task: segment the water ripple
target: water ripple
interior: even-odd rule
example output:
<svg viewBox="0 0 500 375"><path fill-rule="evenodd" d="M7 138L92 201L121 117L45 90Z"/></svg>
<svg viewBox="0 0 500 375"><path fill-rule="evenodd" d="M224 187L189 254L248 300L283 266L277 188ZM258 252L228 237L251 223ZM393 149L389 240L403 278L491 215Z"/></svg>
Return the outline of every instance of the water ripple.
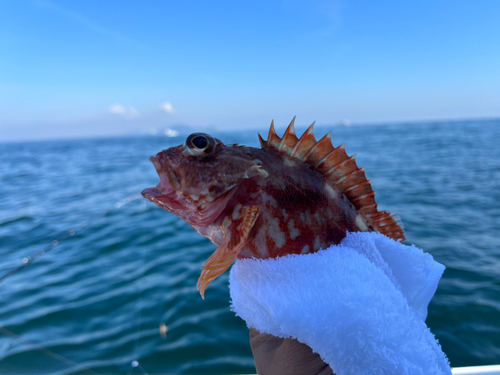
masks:
<svg viewBox="0 0 500 375"><path fill-rule="evenodd" d="M63 233L88 221L89 227L54 248L37 261L0 284L0 326L14 334L0 333L0 372L12 374L40 374L129 373L134 359L149 373L177 374L200 373L211 374L255 372L245 323L230 312L227 274L220 277L208 288L205 302L195 289L201 266L216 247L194 232L189 225L143 200L132 202L103 216L103 212L125 197L157 184L158 178L147 158L163 148L182 143L182 139L143 137L71 141L0 144L2 159L0 166L0 272L6 272L22 264L24 257L34 255ZM367 175L373 182L381 208L397 212L404 221L408 242L426 250L448 267L430 307L427 323L440 341L453 366L484 365L500 362L500 240L498 236L500 212L500 122L479 122L413 124L334 128L333 145L347 142L348 154L358 152L358 165L367 167ZM252 146L259 144L254 132L217 134L226 143L246 142ZM167 337L160 335L160 323L168 326ZM318 128L318 135L329 130Z"/></svg>

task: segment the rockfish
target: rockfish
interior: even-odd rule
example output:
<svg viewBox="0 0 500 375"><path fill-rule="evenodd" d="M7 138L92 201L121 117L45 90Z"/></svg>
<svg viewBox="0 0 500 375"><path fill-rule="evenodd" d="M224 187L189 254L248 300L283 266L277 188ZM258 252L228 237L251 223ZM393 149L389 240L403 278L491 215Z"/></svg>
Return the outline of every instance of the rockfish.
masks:
<svg viewBox="0 0 500 375"><path fill-rule="evenodd" d="M204 133L192 133L182 145L165 150L150 158L160 176L160 183L155 187L146 189L141 193L144 197L187 222L199 233L212 241L218 248L204 264L197 286L203 298L207 286L230 266L236 258L271 258L292 254L308 254L338 243L346 236L346 232L367 231L377 231L393 239L404 241L404 232L396 217L384 211L378 211L370 181L366 178L364 168L357 168L354 155L350 157L346 154L344 145L334 148L331 141L331 132L317 142L314 137L312 124L299 139L294 132L294 118L281 139L276 133L272 122L267 141L258 134L262 149L243 146L236 144L226 145L218 139Z"/></svg>

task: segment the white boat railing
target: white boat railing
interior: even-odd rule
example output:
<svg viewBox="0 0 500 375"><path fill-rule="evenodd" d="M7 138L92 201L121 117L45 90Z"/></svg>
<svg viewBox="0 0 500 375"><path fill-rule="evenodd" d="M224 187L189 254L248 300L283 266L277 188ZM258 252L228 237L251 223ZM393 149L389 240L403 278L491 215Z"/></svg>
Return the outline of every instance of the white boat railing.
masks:
<svg viewBox="0 0 500 375"><path fill-rule="evenodd" d="M462 367L458 367L452 368L452 374L455 375L485 375L483 374L490 375L500 375L500 365L490 365L486 366L478 366ZM257 375L259 374L254 374Z"/></svg>
<svg viewBox="0 0 500 375"><path fill-rule="evenodd" d="M452 370L452 374L455 375L478 375L482 374L495 375L500 375L500 365L491 365L487 366L481 366L461 367L453 368Z"/></svg>

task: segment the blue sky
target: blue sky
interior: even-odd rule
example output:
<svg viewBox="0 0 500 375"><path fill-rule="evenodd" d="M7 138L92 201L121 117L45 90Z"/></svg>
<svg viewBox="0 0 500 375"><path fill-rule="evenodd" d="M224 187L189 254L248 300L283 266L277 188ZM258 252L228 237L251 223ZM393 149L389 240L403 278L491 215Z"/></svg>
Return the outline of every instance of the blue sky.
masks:
<svg viewBox="0 0 500 375"><path fill-rule="evenodd" d="M136 1L0 0L0 140L108 135L147 132L151 129L188 125L201 129L266 127L272 118L283 127L297 114L297 123L334 124L346 119L359 123L500 117L500 1L425 1Z"/></svg>

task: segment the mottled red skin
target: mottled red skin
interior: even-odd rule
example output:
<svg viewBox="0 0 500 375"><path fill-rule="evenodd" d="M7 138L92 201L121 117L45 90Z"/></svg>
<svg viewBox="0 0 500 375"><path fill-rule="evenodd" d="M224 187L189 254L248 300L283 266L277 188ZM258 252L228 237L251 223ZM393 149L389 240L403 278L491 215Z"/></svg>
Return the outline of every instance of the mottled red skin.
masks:
<svg viewBox="0 0 500 375"><path fill-rule="evenodd" d="M186 152L183 145L160 152L156 157L161 163L164 171L173 172L177 181L169 182L163 177L157 188L147 189L142 193L148 199L185 220L219 247L227 236L235 233L242 221L240 215L242 207L257 206L261 210L238 257L243 258L253 257L262 259L280 256L314 252L340 242L348 231L368 230L357 226L355 208L325 177L302 162L274 149L258 149L249 147L227 146L219 143L214 154L206 157L193 156ZM203 209L215 211L217 216L201 219L197 216ZM223 203L224 197L230 197L228 201ZM172 190L176 193L161 194Z"/></svg>
<svg viewBox="0 0 500 375"><path fill-rule="evenodd" d="M346 231L357 231L361 229L355 224L356 212L353 206L340 193L334 197L324 188L328 182L324 176L298 161L294 160L287 155L273 150L250 149L253 157L261 161L269 175L267 178L257 177L243 181L236 193L215 223L216 226L222 218L231 214L238 203L243 206L256 205L260 208L260 214L243 249L238 257L272 258L289 254L304 254L324 249L332 244L338 244L346 235ZM288 158L288 163L283 162Z"/></svg>

